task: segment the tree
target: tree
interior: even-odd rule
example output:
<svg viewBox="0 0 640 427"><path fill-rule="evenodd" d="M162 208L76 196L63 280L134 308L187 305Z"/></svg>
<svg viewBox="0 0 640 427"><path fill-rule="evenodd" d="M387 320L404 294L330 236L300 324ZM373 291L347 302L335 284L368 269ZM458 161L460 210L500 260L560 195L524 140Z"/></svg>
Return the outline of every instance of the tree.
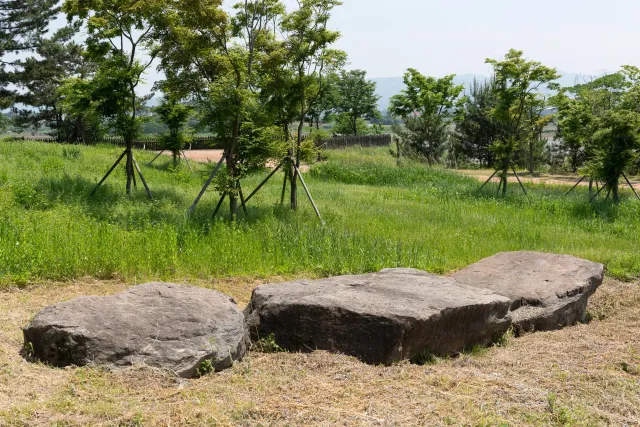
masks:
<svg viewBox="0 0 640 427"><path fill-rule="evenodd" d="M134 0L66 0L62 10L67 13L69 21L75 18L87 23L87 49L89 58L97 64L98 69L89 86L87 97L97 104L96 110L109 121L116 133L122 136L127 148L116 164L126 155L126 193L131 194L131 185L135 180L133 148L133 141L139 132L140 120L138 113L141 104L145 99L137 96L136 89L142 80L143 73L150 67L156 52L151 49L153 24L152 18L157 10L157 5L153 2L142 2ZM139 169L138 170L147 192L151 195ZM109 172L102 181L108 177Z"/></svg>
<svg viewBox="0 0 640 427"><path fill-rule="evenodd" d="M47 30L50 21L59 11L58 0L0 0L0 109L9 108L14 102L15 91L11 89L10 85L13 81L13 72L14 61L6 60L5 54L9 52L24 52L34 50L38 45L40 40Z"/></svg>
<svg viewBox="0 0 640 427"><path fill-rule="evenodd" d="M366 135L370 133L370 129L365 120L361 118L357 118L354 123L352 116L348 113L340 113L333 116L334 125L332 131L334 135ZM354 131L354 125L356 129Z"/></svg>
<svg viewBox="0 0 640 427"><path fill-rule="evenodd" d="M493 165L493 154L490 148L494 141L500 138L504 131L500 125L501 123L494 118L492 112L497 102L495 91L495 77L483 82L473 81L466 95L461 101L454 120L456 125L455 139L456 143L456 155L460 155L468 159L478 160L482 164L489 166Z"/></svg>
<svg viewBox="0 0 640 427"><path fill-rule="evenodd" d="M340 78L337 83L337 94L336 111L340 114L347 123L350 130L347 134L354 135L359 135L359 121L367 120L371 120L379 118L379 112L377 108L377 104L380 97L375 94L376 88L376 82L366 80L366 71L362 70L355 70L351 71L341 71Z"/></svg>
<svg viewBox="0 0 640 427"><path fill-rule="evenodd" d="M409 69L404 76L405 89L391 98L389 111L404 121L404 128L398 125L394 126L394 130L400 137L407 151L411 154L426 158L431 165L438 160L441 148L446 139L455 114L454 107L460 95L465 88L461 85L455 85L453 81L454 75L450 75L440 79L424 76L414 69Z"/></svg>
<svg viewBox="0 0 640 427"><path fill-rule="evenodd" d="M500 174L500 184L504 195L507 190L507 176L508 170L512 163L514 153L521 143L530 143L539 128L541 119L536 113L544 108L545 102L544 98L538 91L545 85L550 88L558 88L552 82L560 77L556 70L545 66L538 62L526 60L522 51L511 49L502 61L487 59L487 63L492 65L495 73L497 102L493 112L495 119L499 121L504 128L504 135L492 143L492 150L494 154L494 167Z"/></svg>
<svg viewBox="0 0 640 427"><path fill-rule="evenodd" d="M188 121L192 111L190 107L181 103L174 97L169 96L162 99L160 103L154 110L158 115L163 123L167 126L168 132L161 136L164 149L171 150L173 157L173 166L177 166L183 146L189 141L190 136L184 129Z"/></svg>
<svg viewBox="0 0 640 427"><path fill-rule="evenodd" d="M289 169L291 188L291 209L297 209L297 181L302 152L303 128L309 111L316 106L324 91L325 76L341 67L345 60L346 56L345 52L329 49L329 46L339 39L340 33L327 29L327 24L332 10L342 3L337 0L298 0L299 8L283 17L281 28L284 34L293 78L291 89L291 97L297 108L298 133L293 150L295 157L295 171Z"/></svg>
<svg viewBox="0 0 640 427"><path fill-rule="evenodd" d="M97 125L97 123L86 122L82 123L83 115L73 117L65 112L62 106L63 97L60 88L66 79L73 77L81 79L85 79L91 76L95 70L94 64L86 59L83 47L71 39L77 34L78 26L72 25L60 29L54 33L52 37L40 40L35 50L36 55L15 61L14 84L22 90L14 97L18 102L28 108L15 109L17 124L25 126L46 126L53 129L57 141L77 142L88 133L96 133L96 129L86 129Z"/></svg>
<svg viewBox="0 0 640 427"><path fill-rule="evenodd" d="M264 164L263 154L273 152L249 143L251 137L244 137L243 131L257 137L263 142L267 141L266 135L274 136L270 128L262 129L261 117L266 113L260 104L260 95L255 83L259 81L261 64L269 62L268 51L273 48L274 33L272 25L285 10L278 0L247 0L234 6L235 15L231 16L223 9L221 0L168 0L163 3L162 10L156 17L158 24L154 36L159 44L158 51L166 78L165 87L169 87L172 93L191 97L197 101L211 129L224 142L226 169L224 182L218 185L224 196L229 195L231 216L237 219L238 211L239 180L259 163ZM213 179L213 173L192 206L192 211ZM249 145L241 147L244 142Z"/></svg>
<svg viewBox="0 0 640 427"><path fill-rule="evenodd" d="M558 110L556 115L557 129L556 137L562 141L562 148L568 157L572 171L576 172L586 158L585 148L593 134L593 129L595 117L589 105L581 99L577 97L571 98L563 91L552 99Z"/></svg>
<svg viewBox="0 0 640 427"><path fill-rule="evenodd" d="M608 193L612 194L614 203L618 204L620 200L619 193L619 182L622 176L629 183L625 172L640 156L640 139L638 135L640 131L640 69L633 66L623 66L621 72L611 75L590 87L599 93L591 94L590 99L599 100L594 104L599 107L595 122L596 131L588 147L592 155L587 165L587 170L592 176L605 182L604 188L608 188ZM603 85L607 90L603 91Z"/></svg>

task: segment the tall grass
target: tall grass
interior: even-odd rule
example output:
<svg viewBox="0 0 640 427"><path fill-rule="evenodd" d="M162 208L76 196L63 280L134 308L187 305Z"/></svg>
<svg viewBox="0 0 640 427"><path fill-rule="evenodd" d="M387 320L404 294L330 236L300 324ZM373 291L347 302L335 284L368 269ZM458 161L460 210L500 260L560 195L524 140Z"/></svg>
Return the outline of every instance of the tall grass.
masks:
<svg viewBox="0 0 640 427"><path fill-rule="evenodd" d="M627 197L619 207L589 203L584 188L565 198L564 188L528 185L529 196L522 195L513 185L507 198L494 197L494 188L480 194L478 182L448 171L412 163L397 164L385 149L355 149L328 152L328 161L313 166L306 179L327 223L321 226L307 202L295 214L278 205L283 178L279 173L251 203L248 217L231 226L226 218L210 219L218 195L209 192L189 221L184 215L213 165L195 165L195 172L170 168L170 158L162 158L152 167L145 166L153 153L136 153L156 200L150 202L142 189L128 197L124 192L124 169L119 168L92 200L87 195L117 157L119 149L107 146L83 147L77 152L65 146L26 142L2 142L0 152L0 283L19 283L42 279L66 279L89 275L102 278L116 276L139 280L249 276L260 277L301 274L316 276L374 271L387 267L414 267L442 274L457 269L500 251L523 249L567 253L605 263L611 275L627 278L640 274L640 203ZM249 192L264 175L256 175L242 185Z"/></svg>

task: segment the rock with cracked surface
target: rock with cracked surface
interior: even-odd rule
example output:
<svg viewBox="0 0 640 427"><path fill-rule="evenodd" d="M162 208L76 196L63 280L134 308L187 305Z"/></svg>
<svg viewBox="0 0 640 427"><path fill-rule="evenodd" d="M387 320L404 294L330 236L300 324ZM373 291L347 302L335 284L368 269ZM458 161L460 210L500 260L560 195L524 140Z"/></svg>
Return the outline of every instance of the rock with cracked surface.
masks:
<svg viewBox="0 0 640 427"><path fill-rule="evenodd" d="M450 278L440 277L414 269L389 269L373 274L337 277L315 280L263 285L254 290L251 301L245 312L249 334L255 341L272 335L280 347L292 351L326 350L354 356L365 362L373 364L389 364L427 352L439 355L451 355L471 346L487 344L508 330L511 322L508 314L509 300L486 290L463 285Z"/></svg>
<svg viewBox="0 0 640 427"><path fill-rule="evenodd" d="M604 272L604 265L567 255L520 251L514 252L500 253L480 261L456 273L452 277L462 283L508 297L511 302L511 312L514 324L518 332L542 331L558 329L585 320L588 299L603 282Z"/></svg>
<svg viewBox="0 0 640 427"><path fill-rule="evenodd" d="M181 377L192 377L198 375L200 369L220 371L231 366L234 360L240 360L245 354L248 342L243 315L231 298L217 291L166 283L149 283L134 287L115 295L103 297L82 297L48 307L38 313L23 331L26 346L35 358L55 366L81 365L94 364L111 368L140 364L172 370Z"/></svg>

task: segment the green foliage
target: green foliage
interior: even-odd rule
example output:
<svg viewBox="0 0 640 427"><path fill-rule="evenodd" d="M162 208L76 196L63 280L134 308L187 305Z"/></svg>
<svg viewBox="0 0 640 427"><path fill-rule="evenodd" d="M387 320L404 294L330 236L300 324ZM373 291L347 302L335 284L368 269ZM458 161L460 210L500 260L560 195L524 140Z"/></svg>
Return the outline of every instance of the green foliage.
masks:
<svg viewBox="0 0 640 427"><path fill-rule="evenodd" d="M333 116L334 121L334 125L332 131L334 135L366 135L370 134L370 130L367 124L364 119L358 117L354 122L353 119L348 113L341 113Z"/></svg>
<svg viewBox="0 0 640 427"><path fill-rule="evenodd" d="M494 117L493 112L497 103L495 88L495 78L482 82L474 81L465 96L459 103L459 107L455 119L456 130L454 139L453 151L456 158L472 159L477 160L483 165L493 166L493 154L490 148L495 140L499 139L505 132L501 122Z"/></svg>
<svg viewBox="0 0 640 427"><path fill-rule="evenodd" d="M214 371L212 360L208 359L204 360L204 362L203 360L197 370L197 374L201 377Z"/></svg>
<svg viewBox="0 0 640 427"><path fill-rule="evenodd" d="M258 340L252 343L252 349L259 352L266 353L275 353L284 352L285 350L283 349L276 343L275 334L271 333L266 337L261 338Z"/></svg>
<svg viewBox="0 0 640 427"><path fill-rule="evenodd" d="M411 363L418 365L432 365L438 363L438 358L428 349L423 349L411 359Z"/></svg>
<svg viewBox="0 0 640 427"><path fill-rule="evenodd" d="M495 74L495 88L496 104L493 110L494 117L503 127L505 133L492 143L491 147L494 157L494 169L501 171L500 177L503 194L507 192L507 172L513 160L513 156L521 144L529 144L530 155L533 156L533 147L543 127L551 120L551 116L542 116L546 101L538 91L541 87L557 88L557 84L551 83L560 77L555 69L547 67L536 61L530 61L525 58L523 52L512 49L507 53L502 61L487 59L486 62L492 66ZM533 160L530 160L530 172L533 172Z"/></svg>
<svg viewBox="0 0 640 427"><path fill-rule="evenodd" d="M454 116L453 108L464 88L453 83L454 74L440 79L424 76L414 69L409 69L404 76L404 83L406 87L401 93L392 97L390 103L389 111L404 121L404 126L397 125L393 127L395 133L401 138L404 154L414 157L419 156L428 160L430 164L436 163L442 153L443 145L448 138L448 129Z"/></svg>
<svg viewBox="0 0 640 427"><path fill-rule="evenodd" d="M337 81L336 88L337 97L336 102L336 110L339 114L336 120L336 126L340 125L339 130L334 130L336 133L344 135L362 135L368 133L364 120L371 120L379 118L379 112L377 108L377 104L380 97L375 94L376 88L376 82L366 80L366 71L362 70L343 71L340 72L340 77Z"/></svg>
<svg viewBox="0 0 640 427"><path fill-rule="evenodd" d="M192 112L191 108L181 103L173 97L165 97L154 110L158 115L160 119L168 128L168 133L161 135L161 139L164 149L171 150L173 154L173 163L175 168L179 160L180 153L184 146L190 142L192 138L190 132L184 130Z"/></svg>

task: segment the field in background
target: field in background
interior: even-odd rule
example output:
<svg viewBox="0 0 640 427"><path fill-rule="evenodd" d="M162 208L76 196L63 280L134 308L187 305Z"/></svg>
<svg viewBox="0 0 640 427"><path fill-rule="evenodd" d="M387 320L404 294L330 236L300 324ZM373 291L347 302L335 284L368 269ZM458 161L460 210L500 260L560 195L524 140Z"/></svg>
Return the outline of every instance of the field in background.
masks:
<svg viewBox="0 0 640 427"><path fill-rule="evenodd" d="M514 184L507 198L496 198L492 187L480 194L477 180L446 171L409 163L399 167L386 148L326 151L329 161L314 165L305 177L327 224L321 225L301 192L301 208L296 214L279 205L283 175L278 175L250 202L249 217L231 228L225 219L210 220L219 196L209 191L191 221L184 216L214 164L193 164L194 174L184 167L172 171L169 157L147 168L154 153L136 153L156 200L151 203L140 189L131 198L124 195L124 171L119 168L92 200L87 195L119 154L118 147L76 147L23 142L0 144L0 279L5 286L46 279L63 280L86 276L101 278L122 277L130 281L237 277L260 277L300 275L318 276L375 271L387 267L414 267L437 273L453 271L499 251L525 249L566 253L605 263L611 275L621 278L637 277L640 272L640 203L631 199L631 191L625 190L622 205L589 204L586 188L565 198L566 187L528 185L530 196L524 196ZM266 171L242 182L247 193L266 175Z"/></svg>

